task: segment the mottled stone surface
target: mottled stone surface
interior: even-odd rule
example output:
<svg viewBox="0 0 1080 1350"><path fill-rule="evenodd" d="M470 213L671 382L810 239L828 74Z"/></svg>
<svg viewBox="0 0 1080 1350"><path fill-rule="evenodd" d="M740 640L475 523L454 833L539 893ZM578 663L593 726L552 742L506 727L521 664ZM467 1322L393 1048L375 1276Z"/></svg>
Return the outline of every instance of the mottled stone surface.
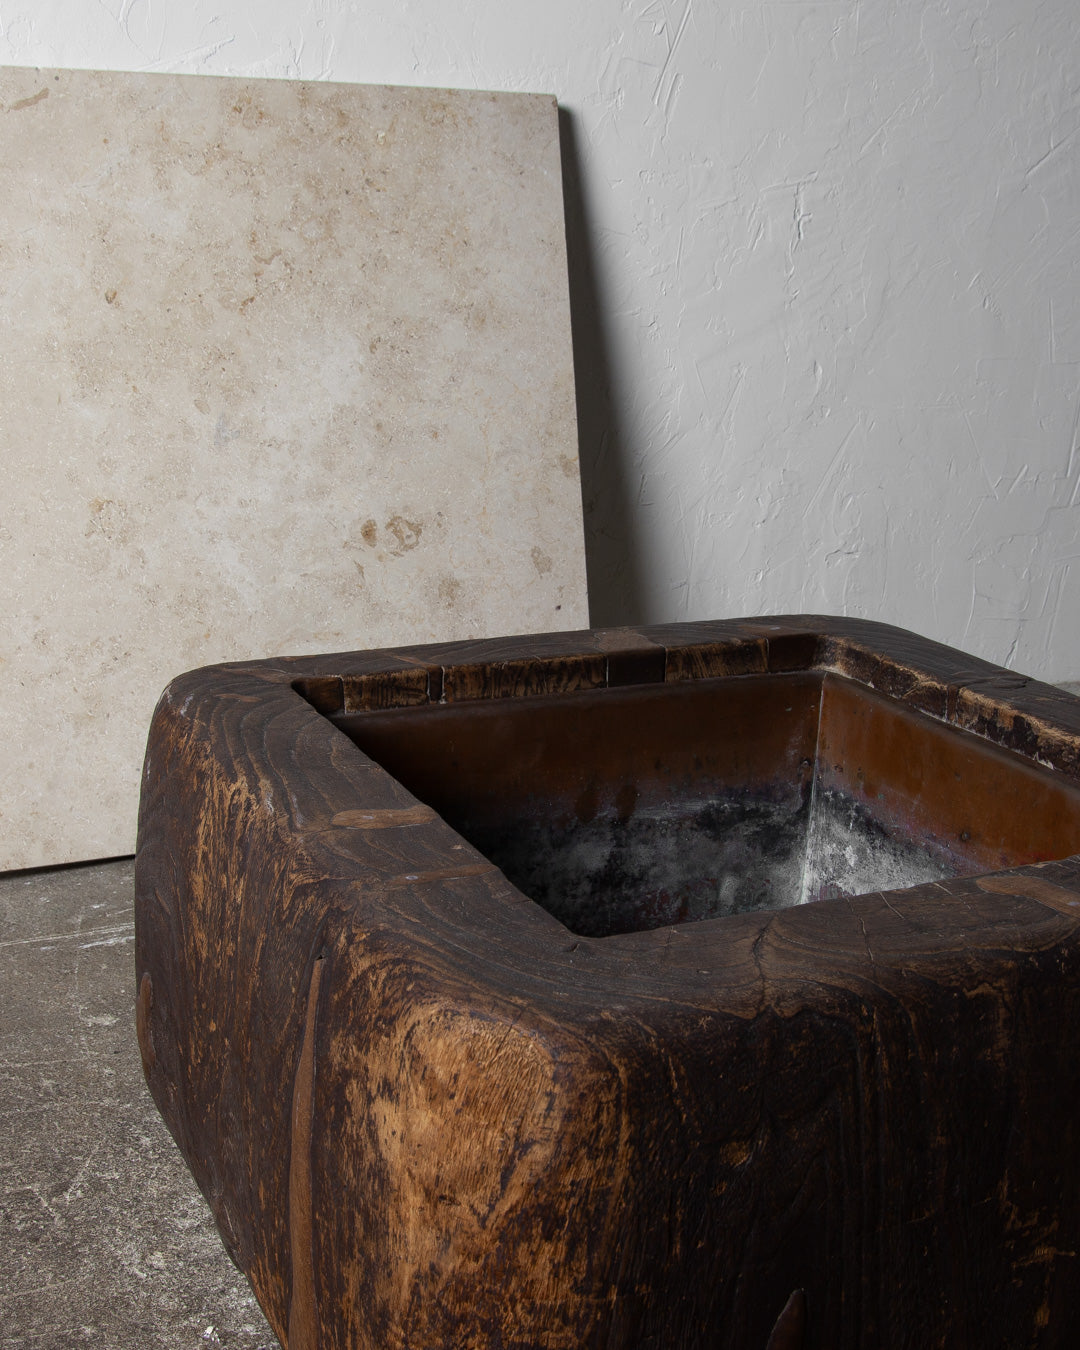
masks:
<svg viewBox="0 0 1080 1350"><path fill-rule="evenodd" d="M242 1350L269 1350L277 1345L246 1283L224 1252L209 1212L145 1088L133 1028L132 862L0 878L0 1302L0 1347L64 1350L83 1345L122 1350L193 1350L216 1345Z"/></svg>
<svg viewBox="0 0 1080 1350"><path fill-rule="evenodd" d="M6 170L0 213L0 450L6 478L0 524L0 739L0 868L27 867L131 852L143 739L159 689L179 670L225 659L579 626L587 620L556 109L550 97L198 77L5 69L0 72L0 150Z"/></svg>

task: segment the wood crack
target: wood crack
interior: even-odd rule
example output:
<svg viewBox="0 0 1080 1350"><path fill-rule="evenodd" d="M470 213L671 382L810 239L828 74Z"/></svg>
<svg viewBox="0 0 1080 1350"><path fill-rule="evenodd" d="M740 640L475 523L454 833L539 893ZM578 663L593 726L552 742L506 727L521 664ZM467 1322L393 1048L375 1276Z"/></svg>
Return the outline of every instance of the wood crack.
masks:
<svg viewBox="0 0 1080 1350"><path fill-rule="evenodd" d="M292 1280L288 1330L288 1350L318 1350L318 1312L315 1285L313 1237L311 1154L315 1068L315 1039L319 991L325 960L320 956L314 961L307 1001L303 1041L295 1079L292 1104L289 1185L289 1222Z"/></svg>

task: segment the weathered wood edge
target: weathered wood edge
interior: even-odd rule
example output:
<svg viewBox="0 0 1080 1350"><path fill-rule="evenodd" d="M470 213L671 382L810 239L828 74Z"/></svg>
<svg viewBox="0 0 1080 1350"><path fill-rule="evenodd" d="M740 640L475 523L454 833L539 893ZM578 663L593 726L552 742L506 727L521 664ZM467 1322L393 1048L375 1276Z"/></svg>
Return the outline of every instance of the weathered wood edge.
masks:
<svg viewBox="0 0 1080 1350"><path fill-rule="evenodd" d="M345 983L368 977L373 963L390 969L405 951L425 969L426 997L467 1017L480 990L488 1017L547 1043L585 1082L632 1061L642 1082L657 1068L642 1042L674 1036L693 1054L694 1047L771 1012L789 1020L813 1006L825 1014L859 989L898 998L912 978L966 982L1000 979L1002 964L1076 947L1080 868L1077 859L794 910L601 940L576 939L506 883L292 690L297 680L384 678L439 670L439 696L507 697L506 685L469 673L482 663L474 644L267 662L196 671L172 683L154 717L139 840L140 899L137 951L142 1058L157 1101L214 1208L231 1249L284 1341L291 1308L296 1220L290 1217L288 1123L266 1130L261 1162L230 1156L231 1138L250 1142L254 1125L221 1116L211 1130L205 1114L235 1080L235 1095L252 1094L236 1059L235 945L210 979L190 963L191 916L228 913L221 897L241 897L257 883L281 898L268 920L279 930L253 938L250 988L274 973L259 965L256 942L278 942L273 963L281 988L263 1055L279 1062L264 1099L295 1102L307 1025L304 990L318 987L315 964L329 959ZM981 735L1050 763L1054 750L1075 748L1075 710L1068 696L981 663L962 664L924 641L880 626L845 621L765 620L485 643L486 660L501 663L514 682L529 650L546 659L552 681L534 680L517 691L524 697L596 675L657 677L660 647L664 678L695 678L771 669L833 669L958 725L974 719ZM216 1011L225 1022L204 1066L182 1064L159 1003L155 1013L154 988L187 991L171 1030L184 1029L183 1046L213 1041ZM208 841L202 824L206 792L215 793L234 837ZM167 800L171 768L198 776L198 788L180 808ZM199 1010L192 991L218 981L228 997ZM355 815L398 813L384 831L365 829ZM244 729L224 738L235 752L229 764L219 763L222 723ZM170 949L179 979L149 979ZM199 1131L225 1139L223 1158L208 1157ZM466 855L457 872L429 864L443 859L448 846ZM191 876L205 872L215 883L193 904ZM402 860L397 873L386 872L385 847L391 835ZM569 1325L550 1345L574 1345L585 1324ZM1006 714L985 712L998 688L1009 694ZM625 1028L612 1030L612 1005L631 1013ZM248 874L253 855L274 874L254 879ZM175 842L189 832L188 857L179 856ZM250 1178L260 1176L268 1195L254 1195ZM1068 773L1075 762L1067 752L1055 766ZM439 949L448 944L456 955L450 966ZM819 978L823 955L830 963L828 980ZM306 1344L304 1328L293 1330L295 1345ZM285 1173L269 1161L283 1153Z"/></svg>
<svg viewBox="0 0 1080 1350"><path fill-rule="evenodd" d="M638 683L799 670L830 671L883 692L910 707L1073 777L1080 776L1080 699L1057 688L912 633L877 621L811 615L779 616L517 636L229 664L204 670L242 671L270 681L290 680L324 713L479 698L518 697Z"/></svg>

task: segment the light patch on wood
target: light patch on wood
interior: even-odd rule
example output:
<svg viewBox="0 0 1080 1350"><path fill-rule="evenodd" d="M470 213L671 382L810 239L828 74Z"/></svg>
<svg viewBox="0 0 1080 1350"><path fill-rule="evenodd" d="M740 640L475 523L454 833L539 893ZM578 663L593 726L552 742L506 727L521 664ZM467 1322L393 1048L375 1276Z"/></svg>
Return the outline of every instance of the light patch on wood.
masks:
<svg viewBox="0 0 1080 1350"><path fill-rule="evenodd" d="M976 878L976 885L985 892L1033 899L1071 918L1080 918L1080 897L1075 893L1042 878L1026 874L992 875Z"/></svg>

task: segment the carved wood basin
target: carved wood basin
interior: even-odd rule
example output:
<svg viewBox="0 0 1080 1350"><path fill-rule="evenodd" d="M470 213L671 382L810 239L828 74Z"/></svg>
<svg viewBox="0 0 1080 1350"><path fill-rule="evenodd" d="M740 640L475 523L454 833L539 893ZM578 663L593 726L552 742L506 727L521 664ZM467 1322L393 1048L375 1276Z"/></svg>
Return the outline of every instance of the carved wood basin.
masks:
<svg viewBox="0 0 1080 1350"><path fill-rule="evenodd" d="M138 1035L150 1088L278 1336L293 1350L310 1347L811 1348L1076 1345L1080 1230L1080 1053L1080 728L1080 700L885 625L804 616L520 638L215 667L180 677L162 696L147 746L137 866Z"/></svg>

